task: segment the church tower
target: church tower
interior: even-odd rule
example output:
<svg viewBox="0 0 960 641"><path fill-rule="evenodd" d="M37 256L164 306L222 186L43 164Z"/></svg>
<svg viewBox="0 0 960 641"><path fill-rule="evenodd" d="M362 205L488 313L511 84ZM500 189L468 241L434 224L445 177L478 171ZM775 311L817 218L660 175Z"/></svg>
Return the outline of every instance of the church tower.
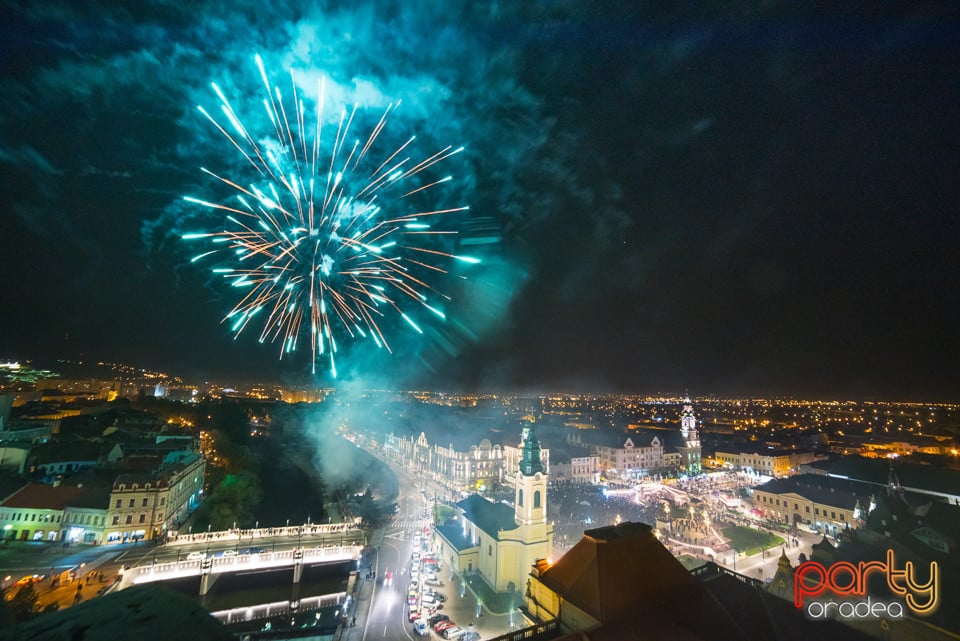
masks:
<svg viewBox="0 0 960 641"><path fill-rule="evenodd" d="M547 477L541 459L541 447L534 429L530 428L523 441L522 457L520 462L516 485L515 504L515 522L522 525L546 523Z"/></svg>
<svg viewBox="0 0 960 641"><path fill-rule="evenodd" d="M702 468L701 457L701 446L696 426L696 420L691 399L687 395L683 400L683 409L681 413L681 434L684 445L680 448L682 456L682 466L688 475L696 475L700 473Z"/></svg>

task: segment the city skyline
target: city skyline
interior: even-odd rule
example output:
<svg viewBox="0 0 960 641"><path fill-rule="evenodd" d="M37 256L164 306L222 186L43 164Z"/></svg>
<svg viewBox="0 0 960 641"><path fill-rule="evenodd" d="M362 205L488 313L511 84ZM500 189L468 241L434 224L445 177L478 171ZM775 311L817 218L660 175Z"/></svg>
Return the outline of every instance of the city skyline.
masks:
<svg viewBox="0 0 960 641"><path fill-rule="evenodd" d="M2 32L0 139L5 306L0 318L0 358L110 360L200 380L315 381L318 387L371 384L456 390L674 393L946 401L956 401L955 320L957 316L957 140L959 22L949 8L898 3L879 10L838 9L820 14L778 4L674 13L629 3L485 4L455 12L441 2L413 11L400 3L372 2L320 10L311 3L219 12L159 4L129 11L98 4L41 8L15 2ZM464 157L451 168L470 213L459 232L485 259L466 280L437 278L436 288L450 295L445 320L425 323L423 336L400 324L387 326L395 354L345 343L340 380L310 376L309 349L279 361L277 344L258 344L256 333L234 337L223 318L237 302L229 288L189 261L196 250L180 237L212 219L182 203L183 195L224 200L199 167L232 169L236 160L195 108L209 102L211 81L238 100L255 94L251 65L256 52L280 78L291 69L326 77L331 97L382 111L388 101L404 101L390 126L425 143L465 145Z"/></svg>

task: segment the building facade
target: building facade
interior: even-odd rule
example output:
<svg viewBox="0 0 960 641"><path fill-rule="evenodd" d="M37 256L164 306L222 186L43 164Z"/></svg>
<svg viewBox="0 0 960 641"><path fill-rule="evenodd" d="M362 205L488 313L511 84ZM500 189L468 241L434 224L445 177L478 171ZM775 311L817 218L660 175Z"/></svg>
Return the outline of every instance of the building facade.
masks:
<svg viewBox="0 0 960 641"><path fill-rule="evenodd" d="M168 531L175 531L190 512L198 506L203 497L206 460L197 452L182 451L171 453L155 471L120 475L114 483L110 496L105 542L116 543L165 537Z"/></svg>
<svg viewBox="0 0 960 641"><path fill-rule="evenodd" d="M458 450L451 444L445 446L429 443L423 432L416 438L402 437L391 434L386 437L383 449L388 458L402 465L415 474L428 476L455 493L465 495L475 492L484 493L501 484L514 485L516 469L522 456L523 440L518 447L507 445L493 444L487 439L482 439L479 444L472 445L466 450ZM549 450L541 449L545 469L549 474Z"/></svg>
<svg viewBox="0 0 960 641"><path fill-rule="evenodd" d="M78 486L54 486L37 483L28 483L4 499L0 507L0 531L4 540L35 541L51 542L71 539L65 535L81 513L92 529L102 528L105 521L105 510L88 508L90 491ZM100 542L94 535L89 542Z"/></svg>
<svg viewBox="0 0 960 641"><path fill-rule="evenodd" d="M834 536L841 531L860 527L873 502L870 487L859 483L808 474L785 478L775 479L754 488L753 505L761 516L779 523L797 526L803 524L810 530Z"/></svg>
<svg viewBox="0 0 960 641"><path fill-rule="evenodd" d="M718 449L715 454L715 458L724 468L776 478L781 478L801 473L801 466L827 458L808 451L765 449L757 449L745 451L741 448L737 450L725 450Z"/></svg>
<svg viewBox="0 0 960 641"><path fill-rule="evenodd" d="M625 481L633 481L656 473L664 468L664 447L659 437L654 436L647 444L635 444L633 439L639 437L627 437L621 446L615 446L595 445L593 450L598 461L602 476L608 479L617 479Z"/></svg>

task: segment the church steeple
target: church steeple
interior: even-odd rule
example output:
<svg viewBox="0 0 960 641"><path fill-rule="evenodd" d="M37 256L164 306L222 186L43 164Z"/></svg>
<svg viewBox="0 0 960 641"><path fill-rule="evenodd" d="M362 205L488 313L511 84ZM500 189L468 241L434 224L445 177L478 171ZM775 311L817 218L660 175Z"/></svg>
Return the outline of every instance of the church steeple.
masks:
<svg viewBox="0 0 960 641"><path fill-rule="evenodd" d="M683 408L681 414L681 430L685 441L692 435L696 440L696 419L692 402L688 394L683 398Z"/></svg>
<svg viewBox="0 0 960 641"><path fill-rule="evenodd" d="M516 482L515 511L515 520L520 525L546 524L547 478L541 457L541 446L534 429L530 428L523 442L523 450Z"/></svg>
<svg viewBox="0 0 960 641"><path fill-rule="evenodd" d="M538 472L544 474L544 469L541 458L541 447L534 429L530 429L525 438L523 444L523 452L520 464L520 473L525 476L533 476Z"/></svg>
<svg viewBox="0 0 960 641"><path fill-rule="evenodd" d="M688 394L682 400L683 407L680 414L681 420L681 435L683 442L681 449L681 466L688 475L698 475L701 471L701 445L697 430L697 421L691 400Z"/></svg>

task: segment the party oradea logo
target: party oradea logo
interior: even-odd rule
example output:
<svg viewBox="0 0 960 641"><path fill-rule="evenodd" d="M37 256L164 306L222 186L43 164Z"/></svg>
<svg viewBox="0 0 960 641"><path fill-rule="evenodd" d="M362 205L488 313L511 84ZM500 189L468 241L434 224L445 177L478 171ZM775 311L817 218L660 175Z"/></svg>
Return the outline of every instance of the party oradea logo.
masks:
<svg viewBox="0 0 960 641"><path fill-rule="evenodd" d="M926 582L919 581L914 563L907 561L901 569L897 565L894 551L887 549L886 561L862 561L857 564L841 561L826 567L819 562L807 561L798 566L794 576L794 605L812 619L867 620L901 620L908 611L918 616L928 616L938 608L940 600L939 569L937 562L931 562ZM876 574L885 577L887 586L894 598L888 600L876 599L867 594L868 578Z"/></svg>

